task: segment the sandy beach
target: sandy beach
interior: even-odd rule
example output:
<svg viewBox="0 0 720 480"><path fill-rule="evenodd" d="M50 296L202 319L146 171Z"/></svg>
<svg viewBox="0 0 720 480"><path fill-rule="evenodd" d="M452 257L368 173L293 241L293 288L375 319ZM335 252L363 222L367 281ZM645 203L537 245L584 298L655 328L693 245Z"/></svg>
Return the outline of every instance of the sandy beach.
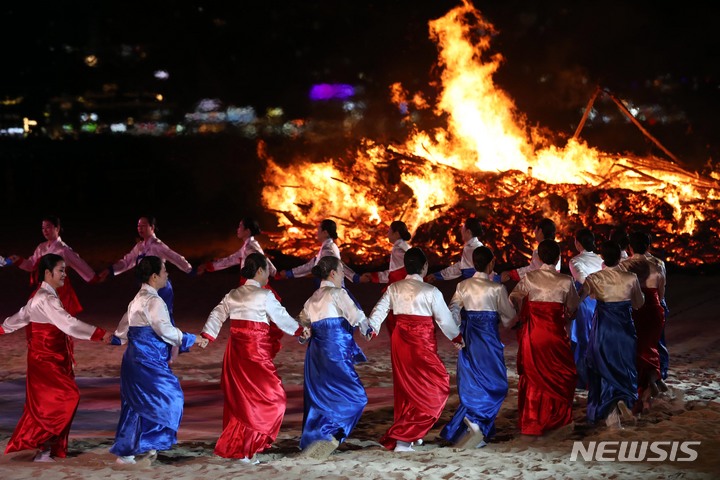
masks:
<svg viewBox="0 0 720 480"><path fill-rule="evenodd" d="M530 442L521 439L517 426L517 377L515 361L517 346L513 331L502 331L510 389L497 420L497 437L484 449L461 450L445 446L437 436L458 405L455 381L456 349L438 332L439 351L451 377L451 395L441 418L414 453L394 453L385 450L376 442L392 422L392 382L387 332L369 343L358 336L358 342L370 361L356 368L368 392L369 404L352 436L324 462L298 457L302 412L303 365L305 346L286 336L276 362L288 396L288 407L279 437L271 449L258 455L259 465L249 465L213 456L213 447L221 429L223 404L219 380L228 327L224 327L217 341L206 349L181 355L173 370L182 382L186 403L177 446L161 453L151 467L131 471L119 469L108 449L112 444L119 413L119 369L124 348L83 341L76 341L76 374L82 398L70 433L69 457L50 464L31 463L34 450L0 456L0 477L9 480L41 477L56 479L134 478L187 480L199 478L317 478L472 479L485 477L534 479L557 478L716 478L720 473L720 404L717 400L720 341L717 324L720 299L714 287L720 280L718 274L672 273L668 280L667 302L671 312L665 332L671 355L668 391L655 399L651 412L621 431L585 423L586 392L577 391L574 407L574 429L562 435L549 435ZM180 329L198 333L209 313L227 291L236 286L239 276L237 268L191 277L169 267L175 291L175 317ZM0 448L4 449L22 411L25 393L26 344L24 331L0 337ZM137 288L130 272L98 285L87 285L74 273L71 277L85 310L78 318L113 331ZM681 450L671 453L672 443L666 444L664 461L653 461L650 453L643 461L601 461L572 456L574 441L588 448L592 442L623 441L699 442L690 444L697 458L689 462ZM28 274L10 266L0 270L0 319L12 314L24 304L29 293ZM296 314L314 289L310 278L271 282L291 314ZM350 285L368 314L381 294L378 284ZM125 251L130 245L82 254L96 269ZM215 253L229 253L239 246L230 241L214 245ZM447 300L452 296L456 281L438 283ZM180 252L185 244L169 242Z"/></svg>

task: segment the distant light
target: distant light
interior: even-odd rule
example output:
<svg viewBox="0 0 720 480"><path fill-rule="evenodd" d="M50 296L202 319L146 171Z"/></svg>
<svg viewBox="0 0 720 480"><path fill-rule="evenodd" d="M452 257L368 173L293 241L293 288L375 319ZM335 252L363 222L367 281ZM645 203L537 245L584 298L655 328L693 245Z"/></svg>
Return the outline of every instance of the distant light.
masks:
<svg viewBox="0 0 720 480"><path fill-rule="evenodd" d="M345 84L319 84L313 86L310 91L310 100L346 99L355 95L355 89L351 85Z"/></svg>
<svg viewBox="0 0 720 480"><path fill-rule="evenodd" d="M196 111L209 112L218 110L221 106L221 102L217 99L211 99L207 98L201 100L196 107Z"/></svg>
<svg viewBox="0 0 720 480"><path fill-rule="evenodd" d="M163 70L158 70L154 72L154 77L157 79L163 80L167 80L169 78L169 74L167 71Z"/></svg>
<svg viewBox="0 0 720 480"><path fill-rule="evenodd" d="M228 107L226 112L228 121L235 124L246 124L254 122L257 118L256 112L253 107L250 106L246 107Z"/></svg>
<svg viewBox="0 0 720 480"><path fill-rule="evenodd" d="M33 126L37 126L37 121L28 119L29 118L25 117L23 119L23 131L26 133L30 131L30 127Z"/></svg>
<svg viewBox="0 0 720 480"><path fill-rule="evenodd" d="M7 129L8 134L13 135L21 135L25 133L23 129L24 128L16 127L11 127Z"/></svg>
<svg viewBox="0 0 720 480"><path fill-rule="evenodd" d="M155 98L156 98L156 100L161 102L162 100L163 102L163 95L161 94L157 94Z"/></svg>
<svg viewBox="0 0 720 480"><path fill-rule="evenodd" d="M14 105L18 105L23 102L24 97L20 96L18 97L12 98L6 97L5 99L1 100L0 101L0 105L9 105L7 106Z"/></svg>
<svg viewBox="0 0 720 480"><path fill-rule="evenodd" d="M95 113L81 113L80 116L80 120L83 122L96 122L98 119L98 115Z"/></svg>
<svg viewBox="0 0 720 480"><path fill-rule="evenodd" d="M275 107L271 108L268 108L266 112L267 116L270 117L280 117L285 114L284 113L283 109L280 107Z"/></svg>
<svg viewBox="0 0 720 480"><path fill-rule="evenodd" d="M111 132L118 133L123 133L127 131L127 126L123 123L114 123L110 125L110 128Z"/></svg>
<svg viewBox="0 0 720 480"><path fill-rule="evenodd" d="M85 57L85 62L87 66L92 67L93 67L97 66L98 60L98 58L94 55L89 55Z"/></svg>

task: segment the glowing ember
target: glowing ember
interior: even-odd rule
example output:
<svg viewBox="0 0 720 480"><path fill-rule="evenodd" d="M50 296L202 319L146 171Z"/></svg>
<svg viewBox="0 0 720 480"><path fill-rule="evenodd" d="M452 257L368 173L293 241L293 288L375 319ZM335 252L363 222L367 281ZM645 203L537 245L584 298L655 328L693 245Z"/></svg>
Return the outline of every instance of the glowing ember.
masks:
<svg viewBox="0 0 720 480"><path fill-rule="evenodd" d="M613 225L623 224L653 232L655 239L654 251L670 263L686 266L720 262L720 231L717 206L720 201L720 172L712 171L706 179L659 158L611 155L591 148L579 139L572 139L563 147L555 146L540 132L529 126L506 93L494 85L492 77L503 59L499 54L487 58L493 27L467 2L429 24L431 38L438 43L442 88L432 114L446 120L446 127L427 131L414 130L403 145L380 145L366 138L353 156L319 161L298 157L282 167L265 153L263 143L259 147L259 156L267 161L262 202L267 209L276 213L284 234L272 238L283 253L306 257L317 250L314 239L317 222L325 217L336 219L346 261L360 265L385 261L389 247L384 238L389 222L402 218L415 233L412 243L447 261L460 250L454 238L463 219L471 214L480 217L489 232L484 241L498 252L505 263L523 264L532 250L532 226L539 217L548 216L557 223L561 242L570 239L576 229L588 225L601 237L606 237ZM431 109L430 103L419 95L411 95L398 84L391 86L391 95L404 112L409 104L416 109Z"/></svg>

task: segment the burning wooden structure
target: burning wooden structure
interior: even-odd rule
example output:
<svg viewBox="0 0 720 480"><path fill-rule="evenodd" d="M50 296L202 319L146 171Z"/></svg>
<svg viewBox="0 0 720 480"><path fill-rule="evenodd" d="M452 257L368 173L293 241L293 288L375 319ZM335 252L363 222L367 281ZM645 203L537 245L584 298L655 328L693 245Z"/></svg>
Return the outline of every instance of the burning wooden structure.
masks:
<svg viewBox="0 0 720 480"><path fill-rule="evenodd" d="M429 112L446 121L446 127L423 131L415 128L403 145L383 145L364 138L355 151L334 159L295 158L282 163L267 156L261 143L258 154L267 162L262 204L276 214L283 232L271 238L283 253L306 258L316 252L315 230L322 217L338 221L341 249L346 263L376 267L386 261L390 246L385 237L388 223L401 218L415 234L412 243L425 249L434 265L452 263L460 250L459 227L467 216L478 216L488 230L482 241L495 250L501 264L526 265L535 243L532 234L537 219L548 216L556 222L565 260L576 253L572 250L574 231L587 225L601 240L607 238L611 229L620 226L648 231L654 238L653 252L671 264L686 267L720 263L720 170L712 170L703 175L689 171L635 120L620 100L610 97L671 160L650 156L609 154L590 147L579 138L585 117L564 147L555 146L536 128L530 127L505 92L495 86L491 78L503 59L499 54L488 55L492 26L467 2L429 24L431 37L438 43L440 82L443 87L434 106L417 94L411 95L398 84L391 87L394 100ZM586 108L586 116L593 103L598 90Z"/></svg>

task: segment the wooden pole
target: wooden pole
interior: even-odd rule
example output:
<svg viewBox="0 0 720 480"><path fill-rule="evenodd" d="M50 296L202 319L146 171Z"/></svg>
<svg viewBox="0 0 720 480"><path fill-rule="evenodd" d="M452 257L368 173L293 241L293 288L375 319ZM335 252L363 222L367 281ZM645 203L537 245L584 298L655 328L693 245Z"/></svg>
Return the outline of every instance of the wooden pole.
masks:
<svg viewBox="0 0 720 480"><path fill-rule="evenodd" d="M589 114L591 110L595 100L602 89L598 86L588 102L585 108L583 115L579 124L573 136L573 139L577 139L579 136L582 129L583 129Z"/></svg>
<svg viewBox="0 0 720 480"><path fill-rule="evenodd" d="M609 96L616 104L621 111L638 127L643 134L647 137L666 154L675 162L680 163L680 161L642 126L638 120L634 117L620 100L616 98L613 94L606 90L602 91Z"/></svg>

